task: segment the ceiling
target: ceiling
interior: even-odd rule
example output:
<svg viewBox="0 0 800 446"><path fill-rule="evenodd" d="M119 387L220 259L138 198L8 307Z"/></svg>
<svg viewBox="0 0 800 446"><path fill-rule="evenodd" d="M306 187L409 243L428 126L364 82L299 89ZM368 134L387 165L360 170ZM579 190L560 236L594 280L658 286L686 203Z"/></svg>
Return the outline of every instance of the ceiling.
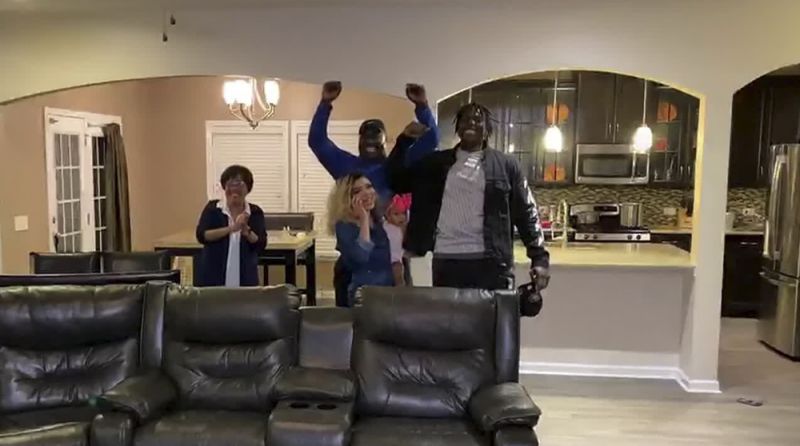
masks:
<svg viewBox="0 0 800 446"><path fill-rule="evenodd" d="M203 10L249 8L278 7L301 7L360 6L394 6L428 4L436 3L441 4L475 4L486 3L476 0L0 0L0 12L68 13L73 12L90 12L116 10L151 10L156 9L179 10Z"/></svg>

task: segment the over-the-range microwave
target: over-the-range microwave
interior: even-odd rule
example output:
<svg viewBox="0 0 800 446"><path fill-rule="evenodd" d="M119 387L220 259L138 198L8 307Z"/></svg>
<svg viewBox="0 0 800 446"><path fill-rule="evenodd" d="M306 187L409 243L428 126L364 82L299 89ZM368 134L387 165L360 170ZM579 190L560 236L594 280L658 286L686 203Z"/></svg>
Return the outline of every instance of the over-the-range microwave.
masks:
<svg viewBox="0 0 800 446"><path fill-rule="evenodd" d="M611 185L646 184L649 180L649 168L650 158L649 153L633 152L631 145L617 144L578 144L576 147L575 182L582 184L604 184Z"/></svg>

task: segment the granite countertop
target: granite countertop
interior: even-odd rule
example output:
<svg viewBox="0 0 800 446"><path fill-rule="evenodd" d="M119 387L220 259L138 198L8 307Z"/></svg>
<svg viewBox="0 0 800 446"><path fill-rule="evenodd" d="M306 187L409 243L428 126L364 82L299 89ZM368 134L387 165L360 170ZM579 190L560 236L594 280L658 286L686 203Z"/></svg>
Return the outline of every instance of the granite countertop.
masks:
<svg viewBox="0 0 800 446"><path fill-rule="evenodd" d="M604 267L693 269L689 253L671 245L644 243L567 243L565 247L561 242L548 243L547 249L550 253L551 265L558 267ZM515 263L525 264L529 263L524 247L521 243L515 243Z"/></svg>
<svg viewBox="0 0 800 446"><path fill-rule="evenodd" d="M649 228L652 234L692 234L692 228L681 228L674 226L658 226ZM763 235L764 227L735 227L730 230L726 230L726 235Z"/></svg>

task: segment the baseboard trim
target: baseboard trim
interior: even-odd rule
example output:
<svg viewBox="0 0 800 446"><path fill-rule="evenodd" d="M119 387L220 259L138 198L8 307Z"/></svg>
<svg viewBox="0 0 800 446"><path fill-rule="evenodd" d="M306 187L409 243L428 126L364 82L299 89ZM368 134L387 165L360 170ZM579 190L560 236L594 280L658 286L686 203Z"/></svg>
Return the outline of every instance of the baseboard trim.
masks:
<svg viewBox="0 0 800 446"><path fill-rule="evenodd" d="M677 369L677 374L676 381L683 387L686 392L693 393L712 393L717 394L721 393L719 382L718 380L693 380L689 378L682 369Z"/></svg>
<svg viewBox="0 0 800 446"><path fill-rule="evenodd" d="M676 381L686 392L695 393L720 393L719 384L716 380L690 380L680 368L668 366L632 366L560 363L524 362L520 362L520 374L527 375L552 375L625 378L634 379L664 379Z"/></svg>

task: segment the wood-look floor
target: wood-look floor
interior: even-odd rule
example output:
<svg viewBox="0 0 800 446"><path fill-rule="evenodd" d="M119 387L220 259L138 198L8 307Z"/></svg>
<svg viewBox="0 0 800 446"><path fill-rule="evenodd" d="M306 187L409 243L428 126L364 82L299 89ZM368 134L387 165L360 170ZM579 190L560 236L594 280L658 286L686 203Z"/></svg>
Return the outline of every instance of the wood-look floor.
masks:
<svg viewBox="0 0 800 446"><path fill-rule="evenodd" d="M800 446L800 364L783 358L756 342L755 320L723 319L721 338L719 379L724 393L717 395L689 394L673 381L566 377L554 376L523 376L522 381L544 412L537 431L543 446L681 446L685 445L766 446ZM760 408L739 404L736 400L742 397L764 401Z"/></svg>

